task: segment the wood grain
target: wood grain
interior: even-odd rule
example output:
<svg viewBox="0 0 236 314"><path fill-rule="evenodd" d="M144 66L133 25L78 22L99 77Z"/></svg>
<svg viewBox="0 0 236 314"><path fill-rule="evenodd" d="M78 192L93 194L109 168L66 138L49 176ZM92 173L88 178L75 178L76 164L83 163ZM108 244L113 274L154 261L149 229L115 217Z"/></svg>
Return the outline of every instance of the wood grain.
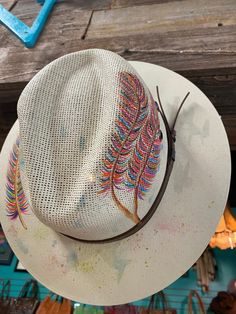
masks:
<svg viewBox="0 0 236 314"><path fill-rule="evenodd" d="M28 49L22 45L22 43L12 35L4 28L0 34L0 84L5 82L9 83L14 81L15 83L28 81L34 74L46 64L62 54L63 49L62 49L64 38L68 38L73 42L79 43L84 33L91 15L91 11L84 11L76 9L72 11L68 8L62 12L58 7L50 18L39 40L34 49ZM26 16L22 16L22 20L31 24L34 13L32 10L31 13ZM62 15L64 19L64 24L62 21Z"/></svg>
<svg viewBox="0 0 236 314"><path fill-rule="evenodd" d="M199 75L208 74L221 74L223 70L225 74L235 73L236 63L236 25L218 26L217 21L205 27L196 28L194 16L198 17L201 12L197 9L192 11L192 29L183 23L180 26L177 20L173 31L174 20L172 11L171 27L164 32L160 32L158 27L153 27L151 32L141 35L138 28L135 34L129 35L125 32L121 32L124 26L114 20L115 29L121 27L118 35L114 37L94 38L89 38L92 34L91 28L96 18L93 16L105 11L94 12L90 26L84 41L83 39L93 11L89 11L77 9L72 10L65 2L63 10L61 4L56 6L35 48L27 49L5 29L0 34L0 84L8 84L28 81L40 69L49 62L62 55L68 53L94 47L109 49L120 54L129 60L138 60L150 62L162 65L186 75L194 75L193 71L200 71ZM235 0L222 1L216 0L215 8L210 0L211 6L206 10L210 15L225 7L221 13L223 19L229 12L234 13L236 5ZM28 8L27 14L22 13L21 18L30 24L36 12L34 1L26 0L32 4ZM159 15L163 16L171 11L167 3L163 4L155 4L154 7L158 9ZM135 19L135 11L131 11L131 15L125 15L123 10L123 17ZM17 12L24 7L22 2L13 9ZM186 1L169 2L171 6L185 3ZM143 7L133 7L141 13ZM153 6L147 5L147 12ZM181 11L182 17L181 5L176 14ZM106 11L115 11L119 13L120 9ZM210 23L207 17L205 24ZM185 25L186 29L180 29ZM103 24L107 25L106 19ZM234 20L235 16L229 24Z"/></svg>
<svg viewBox="0 0 236 314"><path fill-rule="evenodd" d="M55 5L53 10L56 8L62 11L65 9L75 10L73 9L82 10L101 10L110 9L111 7L112 0L85 0L87 1L81 0L72 0L68 1L62 1L59 3ZM16 7L14 9L14 14L18 16L23 15L31 14L32 11L39 11L41 7L42 6L36 2L38 1L34 0L4 0L6 3L14 1L18 2ZM126 2L129 3L129 1Z"/></svg>
<svg viewBox="0 0 236 314"><path fill-rule="evenodd" d="M175 0L112 0L111 4L111 8L122 8L135 6L142 5L156 4L165 3L173 1L177 1ZM181 1L183 0L178 0Z"/></svg>
<svg viewBox="0 0 236 314"><path fill-rule="evenodd" d="M207 2L204 0L188 0L186 1L178 1L159 4L148 5L108 10L103 10L94 12L93 17L87 36L90 38L99 38L119 36L122 34L127 35L139 34L142 35L151 33L155 31L155 33L164 33L172 31L191 30L201 28L209 28L217 26L220 23L226 26L236 24L236 0L228 0L224 1L220 0L208 0Z"/></svg>
<svg viewBox="0 0 236 314"><path fill-rule="evenodd" d="M1 0L0 3L2 5L8 10L11 11L11 10L15 5L18 1L19 0Z"/></svg>
<svg viewBox="0 0 236 314"><path fill-rule="evenodd" d="M232 149L236 149L236 4L236 0L212 0L204 1L184 0L180 1L148 0L90 0L86 1L78 0L72 0L56 5L34 49L27 49L12 35L4 27L0 26L0 143L16 118L16 103L21 92L29 80L45 65L64 54L90 48L103 48L116 52L128 60L138 60L161 65L173 70L187 77L205 93L213 103L220 114L226 127ZM12 12L30 26L40 8L36 1L30 0L20 0L14 7ZM9 5L12 0L4 0L5 5Z"/></svg>
<svg viewBox="0 0 236 314"><path fill-rule="evenodd" d="M46 29L35 49L31 50L24 48L21 44L5 47L0 47L0 80L0 90L2 84L6 84L29 81L37 71L54 59L64 54L90 48L104 48L118 53L128 60L139 60L161 65L188 76L200 75L205 75L236 74L236 28L233 26L212 28L210 35L208 29L200 29L193 31L171 32L163 34L149 34L143 42L142 36L136 35L132 36L122 37L87 40L79 40L78 37L82 35L81 29L70 30L68 25L68 33L65 37L66 29L62 30L62 36L58 30L55 31L58 36L52 41L53 35L51 28ZM53 24L53 18L50 22Z"/></svg>

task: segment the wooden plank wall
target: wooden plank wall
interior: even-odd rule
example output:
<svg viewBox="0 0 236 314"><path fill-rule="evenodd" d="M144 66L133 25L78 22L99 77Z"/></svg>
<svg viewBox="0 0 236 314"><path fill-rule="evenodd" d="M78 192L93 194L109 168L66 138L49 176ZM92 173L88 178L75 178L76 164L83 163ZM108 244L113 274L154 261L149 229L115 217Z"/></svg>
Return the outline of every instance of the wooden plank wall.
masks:
<svg viewBox="0 0 236 314"><path fill-rule="evenodd" d="M221 115L226 127L232 149L236 149L236 28L236 0L184 0L180 1L150 0L72 0L56 5L37 44L34 49L27 49L13 36L4 28L0 25L0 145L16 116L15 109L17 100L22 90L29 80L45 65L56 58L67 53L89 48L102 48L114 51L129 60L137 60L155 63L171 69L185 76L201 88L211 100ZM22 0L18 1L0 0L7 8L12 7L11 11L29 25L32 23L40 8L35 0Z"/></svg>

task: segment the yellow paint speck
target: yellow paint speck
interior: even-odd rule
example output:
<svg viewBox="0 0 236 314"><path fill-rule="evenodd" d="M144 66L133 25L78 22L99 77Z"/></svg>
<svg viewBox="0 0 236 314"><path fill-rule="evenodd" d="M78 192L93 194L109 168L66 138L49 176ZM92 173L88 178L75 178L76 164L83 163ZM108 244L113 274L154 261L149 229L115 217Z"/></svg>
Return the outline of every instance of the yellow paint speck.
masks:
<svg viewBox="0 0 236 314"><path fill-rule="evenodd" d="M85 273L89 273L93 271L94 269L93 264L92 266L91 262L87 261L81 261L76 265L77 267L77 269Z"/></svg>
<svg viewBox="0 0 236 314"><path fill-rule="evenodd" d="M39 240L43 240L47 238L49 234L49 230L48 230L44 228L39 228L35 230L34 234L34 238L35 238Z"/></svg>

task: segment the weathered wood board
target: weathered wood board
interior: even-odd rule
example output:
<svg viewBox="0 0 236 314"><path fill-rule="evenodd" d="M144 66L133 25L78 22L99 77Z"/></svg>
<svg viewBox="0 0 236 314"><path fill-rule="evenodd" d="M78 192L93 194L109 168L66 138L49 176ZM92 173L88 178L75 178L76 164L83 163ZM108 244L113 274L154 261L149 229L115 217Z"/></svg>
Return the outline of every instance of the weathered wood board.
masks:
<svg viewBox="0 0 236 314"><path fill-rule="evenodd" d="M162 0L77 0L57 4L54 9L35 48L28 49L5 28L0 25L0 145L16 115L15 110L17 100L22 90L29 80L44 66L56 58L67 53L90 48L102 48L114 51L129 60L137 60L149 62L161 65L171 69L185 76L201 88L211 100L222 117L226 127L232 149L236 149L236 22L236 0L197 0L168 1ZM0 0L8 8L12 7L12 12L30 26L39 11L40 7L34 0L19 0L12 6L13 0Z"/></svg>

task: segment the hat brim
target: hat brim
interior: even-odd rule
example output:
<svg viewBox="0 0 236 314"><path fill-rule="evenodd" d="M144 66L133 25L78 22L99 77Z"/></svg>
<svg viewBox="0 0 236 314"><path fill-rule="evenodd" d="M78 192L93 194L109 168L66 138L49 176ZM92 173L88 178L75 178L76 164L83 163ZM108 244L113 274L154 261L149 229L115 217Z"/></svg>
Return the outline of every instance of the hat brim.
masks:
<svg viewBox="0 0 236 314"><path fill-rule="evenodd" d="M0 216L2 226L11 247L25 268L40 282L55 293L82 303L98 305L110 305L121 304L144 298L166 287L187 271L199 257L207 245L223 212L227 199L229 189L231 168L230 157L230 151L226 134L221 120L215 108L204 94L193 84L181 76L165 68L152 64L140 62L130 62L146 83L155 99L157 84L160 91L164 110L171 127L181 101L187 92L191 92L188 100L181 111L176 126L177 135L176 148L176 161L164 196L156 212L149 222L137 233L123 240L112 243L102 244L92 244L79 242L59 234L42 224L32 212L27 216L27 230L23 229L19 221L10 220L5 211L6 175L10 151L18 135L19 128L17 122L12 128L3 146L0 157L0 202L2 210Z"/></svg>

